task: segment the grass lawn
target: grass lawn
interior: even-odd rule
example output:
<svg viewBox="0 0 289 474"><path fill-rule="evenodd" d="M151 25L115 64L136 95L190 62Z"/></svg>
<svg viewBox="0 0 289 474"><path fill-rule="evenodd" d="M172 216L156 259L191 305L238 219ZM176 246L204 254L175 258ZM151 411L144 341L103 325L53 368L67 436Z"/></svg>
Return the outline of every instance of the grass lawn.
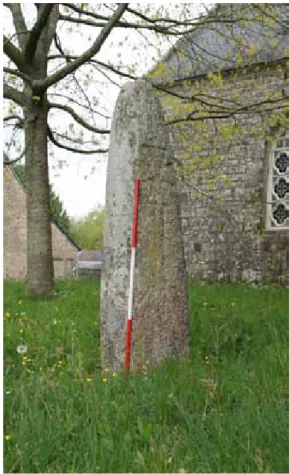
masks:
<svg viewBox="0 0 289 474"><path fill-rule="evenodd" d="M119 374L99 370L99 284L95 282L71 282L57 283L55 296L45 301L27 299L24 295L24 285L17 283L4 283L4 324L4 472L74 473L117 472L289 472L288 391L289 386L288 355L288 291L277 287L251 288L245 285L203 285L194 283L190 284L191 358L185 363L168 363L149 374L144 366L142 373L126 380ZM16 348L21 345L27 346L27 352L19 355Z"/></svg>

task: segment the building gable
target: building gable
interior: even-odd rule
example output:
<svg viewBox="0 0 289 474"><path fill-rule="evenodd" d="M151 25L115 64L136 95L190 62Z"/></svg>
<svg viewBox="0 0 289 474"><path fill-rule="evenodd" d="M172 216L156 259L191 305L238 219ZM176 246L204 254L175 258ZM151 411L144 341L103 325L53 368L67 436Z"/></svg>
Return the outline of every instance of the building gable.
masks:
<svg viewBox="0 0 289 474"><path fill-rule="evenodd" d="M26 257L27 253L27 229L26 216L27 212L26 201L26 191L13 168L9 166L5 166L3 170L4 218L4 278L10 279L24 279L26 275L27 267ZM52 247L55 278L71 277L75 259L80 248L74 241L70 235L62 229L52 220Z"/></svg>

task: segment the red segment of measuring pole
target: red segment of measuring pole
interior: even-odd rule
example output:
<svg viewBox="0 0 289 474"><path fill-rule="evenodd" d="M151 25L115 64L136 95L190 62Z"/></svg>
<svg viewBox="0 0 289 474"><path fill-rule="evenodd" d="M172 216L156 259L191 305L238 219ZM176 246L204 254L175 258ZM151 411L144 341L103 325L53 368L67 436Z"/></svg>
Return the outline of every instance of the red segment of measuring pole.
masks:
<svg viewBox="0 0 289 474"><path fill-rule="evenodd" d="M129 373L130 367L131 345L132 324L133 292L134 280L135 258L137 244L138 224L138 206L139 200L140 180L138 179L135 181L134 192L133 226L132 233L132 246L131 253L130 274L129 293L128 302L127 325L126 339L125 354L125 371Z"/></svg>
<svg viewBox="0 0 289 474"><path fill-rule="evenodd" d="M128 372L129 372L130 368L130 363L131 347L131 343L132 325L132 319L127 319L127 328L126 341L125 360L125 371Z"/></svg>

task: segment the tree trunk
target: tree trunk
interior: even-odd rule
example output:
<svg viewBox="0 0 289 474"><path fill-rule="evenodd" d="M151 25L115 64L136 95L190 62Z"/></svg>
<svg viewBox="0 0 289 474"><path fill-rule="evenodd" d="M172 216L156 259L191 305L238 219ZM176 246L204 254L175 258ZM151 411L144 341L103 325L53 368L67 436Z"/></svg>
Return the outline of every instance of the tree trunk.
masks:
<svg viewBox="0 0 289 474"><path fill-rule="evenodd" d="M25 112L26 126L25 134L26 150L27 203L27 286L26 291L29 296L47 296L52 292L54 284L52 253L51 227L49 203L49 185L48 162L47 139L47 118L48 110L46 96L41 97L43 98L31 97L31 104Z"/></svg>

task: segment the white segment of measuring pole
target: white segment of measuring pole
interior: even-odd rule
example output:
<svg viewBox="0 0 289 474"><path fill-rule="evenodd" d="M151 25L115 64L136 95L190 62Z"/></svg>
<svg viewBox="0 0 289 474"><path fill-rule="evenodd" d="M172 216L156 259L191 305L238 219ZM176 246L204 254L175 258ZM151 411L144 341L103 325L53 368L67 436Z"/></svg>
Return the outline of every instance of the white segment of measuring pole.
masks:
<svg viewBox="0 0 289 474"><path fill-rule="evenodd" d="M131 253L130 272L129 292L128 303L128 315L127 313L128 320L131 320L132 318L133 302L133 294L134 278L135 262L136 248L132 246Z"/></svg>

